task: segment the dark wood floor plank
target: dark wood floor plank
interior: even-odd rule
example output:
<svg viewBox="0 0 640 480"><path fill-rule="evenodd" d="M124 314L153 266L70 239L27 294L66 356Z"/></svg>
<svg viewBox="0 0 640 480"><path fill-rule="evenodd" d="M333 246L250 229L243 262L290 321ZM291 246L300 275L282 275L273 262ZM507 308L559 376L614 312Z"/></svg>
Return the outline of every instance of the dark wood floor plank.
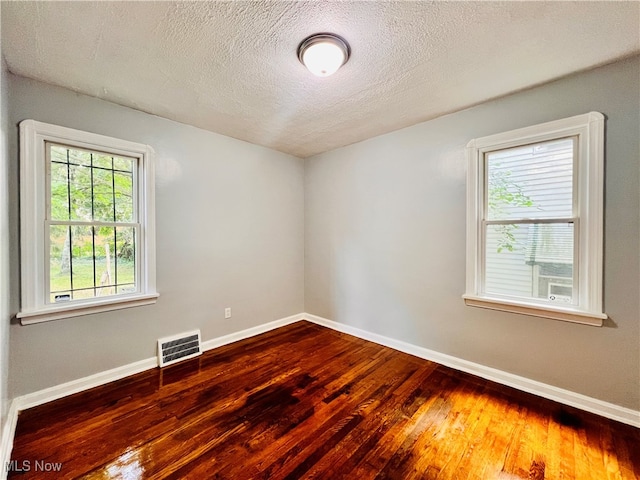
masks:
<svg viewBox="0 0 640 480"><path fill-rule="evenodd" d="M227 479L435 479L439 480L488 479L638 479L640 474L640 430L521 392L338 332L306 322L297 323L213 350L195 359L162 369L152 370L25 411L19 417L12 459L31 462L29 471L10 471L10 479L124 478ZM61 472L36 471L36 462L61 462Z"/></svg>
<svg viewBox="0 0 640 480"><path fill-rule="evenodd" d="M312 421L306 423L309 430L304 438L295 443L295 455L288 455L286 462L278 462L276 469L272 464L269 469L270 478L293 478L306 472L313 464L331 451L331 447L336 445L354 428L363 420L363 408L371 405L372 399L388 390L390 386L382 380L395 375L398 369L406 369L411 366L396 358L385 356L385 363L378 368L371 368L370 372L375 371L380 374L375 381L363 382L362 387L355 390L342 391L341 395L331 400L327 405L328 418L321 424L317 425Z"/></svg>
<svg viewBox="0 0 640 480"><path fill-rule="evenodd" d="M368 456L386 433L397 426L406 422L415 409L413 405L423 389L415 386L426 382L436 366L434 364L432 369L422 368L413 371L410 376L396 386L393 390L389 390L386 395L370 405L363 421L340 442L331 456L324 456L323 461L315 465L311 473L317 475L324 471L328 472L337 478L342 474L346 475L354 469L358 463Z"/></svg>
<svg viewBox="0 0 640 480"><path fill-rule="evenodd" d="M393 412L394 391L415 374L417 368L404 369L397 372L387 371L384 382L379 385L377 389L355 407L349 418L353 428L349 430L342 428L338 435L332 435L331 441L324 443L320 449L316 449L305 461L307 470L298 469L286 478L298 478L302 472L312 478L316 478L324 472L340 472L339 463L349 458L354 446L359 444L363 440L362 431L369 432L374 425L380 424L380 418L374 415L383 404ZM356 418L357 422L352 422L350 418ZM373 420L371 424L366 420Z"/></svg>

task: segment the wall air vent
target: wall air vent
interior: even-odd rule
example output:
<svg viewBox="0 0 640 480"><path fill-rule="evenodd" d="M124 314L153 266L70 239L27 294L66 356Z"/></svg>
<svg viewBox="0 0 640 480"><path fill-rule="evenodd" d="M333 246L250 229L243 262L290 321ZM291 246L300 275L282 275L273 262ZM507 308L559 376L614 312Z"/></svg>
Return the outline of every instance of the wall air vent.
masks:
<svg viewBox="0 0 640 480"><path fill-rule="evenodd" d="M183 333L175 336L158 339L158 365L162 367L200 355L202 353L201 346L201 336L199 330Z"/></svg>

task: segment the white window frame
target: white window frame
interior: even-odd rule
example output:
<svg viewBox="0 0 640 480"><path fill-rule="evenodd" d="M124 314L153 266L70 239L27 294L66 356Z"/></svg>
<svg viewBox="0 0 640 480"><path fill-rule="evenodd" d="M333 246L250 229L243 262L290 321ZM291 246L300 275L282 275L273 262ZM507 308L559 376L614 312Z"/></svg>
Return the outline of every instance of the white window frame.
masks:
<svg viewBox="0 0 640 480"><path fill-rule="evenodd" d="M153 150L150 146L32 120L25 120L20 123L20 196L21 250L21 309L17 316L23 325L156 303L158 295L156 291L155 242L155 191ZM133 193L136 200L137 220L140 224L140 233L136 246L136 255L139 263L137 292L58 303L48 303L48 243L46 223L48 198L46 142L137 158L137 191Z"/></svg>
<svg viewBox="0 0 640 480"><path fill-rule="evenodd" d="M604 116L597 111L510 131L471 140L466 147L468 161L467 184L466 292L463 296L466 305L565 321L600 326L607 317L602 308L603 288L603 210L604 170ZM484 261L485 241L483 231L485 208L485 155L490 152L558 139L576 136L577 160L574 164L574 196L576 221L574 225L577 250L577 263L574 267L574 273L577 277L578 305L543 304L516 298L504 298L484 292Z"/></svg>

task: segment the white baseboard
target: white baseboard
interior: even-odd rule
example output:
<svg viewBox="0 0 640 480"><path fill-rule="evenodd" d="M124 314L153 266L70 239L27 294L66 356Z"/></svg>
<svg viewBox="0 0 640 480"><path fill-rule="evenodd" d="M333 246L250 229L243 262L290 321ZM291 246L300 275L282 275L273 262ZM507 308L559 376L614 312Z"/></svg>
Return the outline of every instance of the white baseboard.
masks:
<svg viewBox="0 0 640 480"><path fill-rule="evenodd" d="M21 396L14 399L17 405L19 411L27 409L92 388L139 373L157 366L157 357L152 357L119 367L78 379Z"/></svg>
<svg viewBox="0 0 640 480"><path fill-rule="evenodd" d="M308 321L385 346L465 372L478 376L485 379L583 410L630 425L640 428L640 412L567 390L496 369L387 337L314 315L305 313L303 317Z"/></svg>
<svg viewBox="0 0 640 480"><path fill-rule="evenodd" d="M19 412L17 403L14 399L10 405L5 423L0 434L0 480L6 480L8 473L5 467L10 460L18 417Z"/></svg>
<svg viewBox="0 0 640 480"><path fill-rule="evenodd" d="M254 327L202 342L202 347L203 351L207 351L248 338L279 328L304 319L306 314L302 313L287 317Z"/></svg>

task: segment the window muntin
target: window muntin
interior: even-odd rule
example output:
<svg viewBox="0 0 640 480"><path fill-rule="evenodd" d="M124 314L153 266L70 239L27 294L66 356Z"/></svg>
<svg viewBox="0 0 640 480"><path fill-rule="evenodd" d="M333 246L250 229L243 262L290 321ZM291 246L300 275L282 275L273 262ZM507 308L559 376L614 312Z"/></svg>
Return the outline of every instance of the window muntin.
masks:
<svg viewBox="0 0 640 480"><path fill-rule="evenodd" d="M468 165L467 176L467 230L465 303L471 306L600 326L607 316L602 309L602 297L604 178L604 116L596 111L580 115L471 140L467 146ZM509 156L524 166L522 171L517 171L507 164ZM497 197L504 196L509 200L506 205L488 205Z"/></svg>
<svg viewBox="0 0 640 480"><path fill-rule="evenodd" d="M45 147L47 159L48 193L47 219L49 254L47 275L49 288L48 303L55 303L139 292L137 281L136 246L140 225L137 221L137 211L135 202L137 158L118 156L106 153L46 142Z"/></svg>

